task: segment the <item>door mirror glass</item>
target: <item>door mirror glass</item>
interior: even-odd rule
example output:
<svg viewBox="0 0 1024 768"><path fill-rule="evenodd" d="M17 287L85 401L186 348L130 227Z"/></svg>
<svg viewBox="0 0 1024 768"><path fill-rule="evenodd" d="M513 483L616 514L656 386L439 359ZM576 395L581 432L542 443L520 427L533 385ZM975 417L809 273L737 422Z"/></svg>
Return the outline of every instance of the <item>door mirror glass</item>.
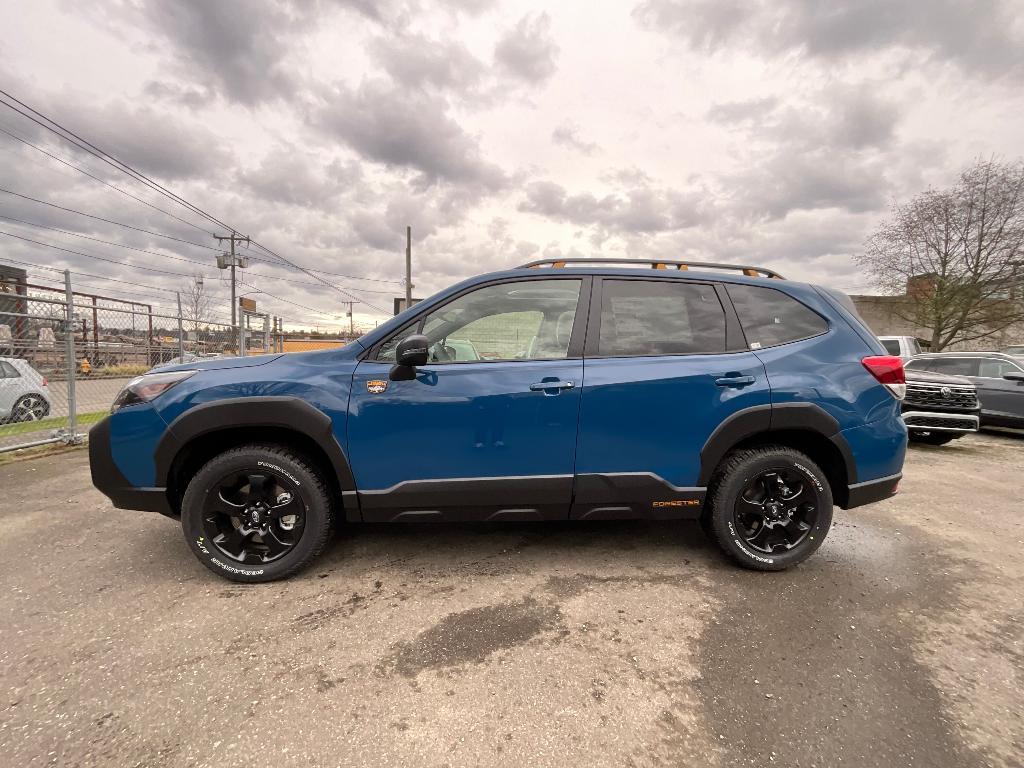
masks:
<svg viewBox="0 0 1024 768"><path fill-rule="evenodd" d="M427 337L421 334L413 334L403 339L398 345L396 351L396 361L399 366L415 367L425 365L428 360L428 351L429 343Z"/></svg>

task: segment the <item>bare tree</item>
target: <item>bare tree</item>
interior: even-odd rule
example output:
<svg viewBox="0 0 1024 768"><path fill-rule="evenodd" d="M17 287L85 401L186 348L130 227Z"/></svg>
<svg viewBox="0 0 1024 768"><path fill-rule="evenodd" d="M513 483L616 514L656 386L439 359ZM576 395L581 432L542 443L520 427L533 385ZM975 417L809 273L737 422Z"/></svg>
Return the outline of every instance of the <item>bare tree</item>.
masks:
<svg viewBox="0 0 1024 768"><path fill-rule="evenodd" d="M202 326L209 323L211 319L211 308L212 302L211 297L206 290L202 275L196 274L182 293L182 315L193 334L197 334Z"/></svg>
<svg viewBox="0 0 1024 768"><path fill-rule="evenodd" d="M979 161L965 171L951 189L926 191L904 205L896 204L889 217L868 240L864 252L856 258L883 292L896 295L906 292L906 299L895 311L901 318L931 331L932 350L938 351L954 343L971 341L993 336L1024 319L1024 162Z"/></svg>

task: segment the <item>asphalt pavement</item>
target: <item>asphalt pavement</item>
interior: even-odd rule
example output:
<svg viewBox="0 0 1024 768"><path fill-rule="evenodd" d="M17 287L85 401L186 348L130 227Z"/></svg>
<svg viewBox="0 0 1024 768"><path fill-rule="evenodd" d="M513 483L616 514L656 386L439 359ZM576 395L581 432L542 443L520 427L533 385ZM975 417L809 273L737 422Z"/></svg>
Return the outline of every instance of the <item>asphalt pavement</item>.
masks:
<svg viewBox="0 0 1024 768"><path fill-rule="evenodd" d="M774 575L741 571L724 562L694 524L660 523L351 526L345 529L311 570L287 582L247 587L224 582L194 561L175 522L153 514L115 510L90 485L84 452L0 465L0 585L0 764L15 766L769 766L1021 766L1024 746L1024 595L1022 580L1024 439L982 434L939 448L911 448L900 495L872 507L836 513L836 525L818 554L796 569Z"/></svg>

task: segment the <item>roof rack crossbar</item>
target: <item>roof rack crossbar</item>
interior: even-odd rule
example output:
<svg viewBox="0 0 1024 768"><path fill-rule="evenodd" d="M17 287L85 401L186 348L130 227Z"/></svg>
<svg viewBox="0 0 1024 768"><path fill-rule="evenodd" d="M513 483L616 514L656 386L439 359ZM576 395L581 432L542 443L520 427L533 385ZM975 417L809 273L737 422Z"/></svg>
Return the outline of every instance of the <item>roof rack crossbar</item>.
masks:
<svg viewBox="0 0 1024 768"><path fill-rule="evenodd" d="M764 276L769 278L784 279L778 272L764 267L708 262L703 262L657 259L629 259L576 257L572 258L542 259L523 264L518 268L562 268L569 264L609 264L648 267L659 270L663 270L672 267L681 271L691 269L733 270L752 277Z"/></svg>

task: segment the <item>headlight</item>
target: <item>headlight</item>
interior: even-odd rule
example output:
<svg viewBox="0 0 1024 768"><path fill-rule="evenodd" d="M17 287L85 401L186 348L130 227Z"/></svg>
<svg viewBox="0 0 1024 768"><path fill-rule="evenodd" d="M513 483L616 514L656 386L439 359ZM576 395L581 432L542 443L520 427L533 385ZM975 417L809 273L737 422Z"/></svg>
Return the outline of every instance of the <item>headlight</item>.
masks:
<svg viewBox="0 0 1024 768"><path fill-rule="evenodd" d="M111 414L123 407L139 403L149 402L173 386L198 372L194 370L183 371L148 373L133 379L119 392L111 407Z"/></svg>

